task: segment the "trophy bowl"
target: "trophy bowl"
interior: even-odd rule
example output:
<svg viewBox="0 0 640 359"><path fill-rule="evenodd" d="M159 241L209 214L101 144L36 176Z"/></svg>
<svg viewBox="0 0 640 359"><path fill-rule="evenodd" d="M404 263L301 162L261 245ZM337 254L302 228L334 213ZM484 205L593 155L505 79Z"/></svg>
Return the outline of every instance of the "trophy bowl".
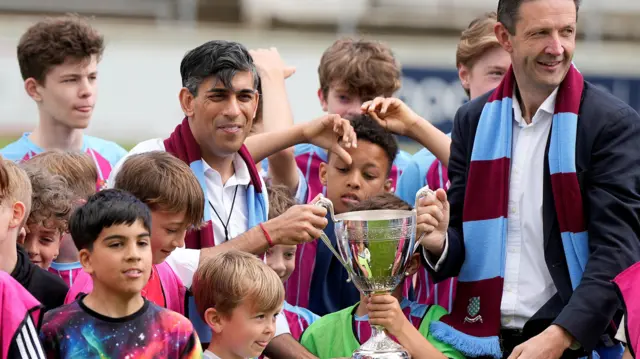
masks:
<svg viewBox="0 0 640 359"><path fill-rule="evenodd" d="M406 276L405 271L416 245L416 210L375 210L350 212L334 215L332 201L322 196L315 204L326 208L334 222L337 252L329 239L323 232L321 239L347 270L350 280L363 295L392 293L401 283ZM357 359L410 359L409 353L387 335L383 327L372 325L372 336L354 352L352 358ZM426 187L417 192L416 202L423 196L433 192Z"/></svg>

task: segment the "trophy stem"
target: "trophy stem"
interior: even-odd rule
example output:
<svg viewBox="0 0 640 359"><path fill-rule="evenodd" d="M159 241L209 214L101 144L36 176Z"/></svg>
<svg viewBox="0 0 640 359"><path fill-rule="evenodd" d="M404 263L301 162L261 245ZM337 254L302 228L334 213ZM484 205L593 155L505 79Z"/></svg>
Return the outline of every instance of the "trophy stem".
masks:
<svg viewBox="0 0 640 359"><path fill-rule="evenodd" d="M363 344L359 349L354 352L352 358L355 359L411 359L411 357L405 349L390 338L386 333L384 327L376 325L371 325L372 333L370 339Z"/></svg>

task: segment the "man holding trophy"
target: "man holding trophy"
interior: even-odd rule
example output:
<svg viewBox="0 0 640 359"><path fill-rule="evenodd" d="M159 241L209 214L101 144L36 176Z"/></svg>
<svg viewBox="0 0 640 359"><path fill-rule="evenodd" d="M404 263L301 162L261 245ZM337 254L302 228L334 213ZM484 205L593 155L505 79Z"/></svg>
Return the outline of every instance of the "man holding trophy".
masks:
<svg viewBox="0 0 640 359"><path fill-rule="evenodd" d="M455 117L449 166L450 190L446 193L441 190L425 199L426 213L431 218L423 241L425 259L436 279L458 276L457 294L451 314L431 324L431 332L437 338L452 345L467 357L550 358L579 358L597 354L601 357L621 357L621 347L613 339L620 316L621 306L611 281L618 274L640 259L640 186L638 169L640 162L640 116L622 101L586 82L572 63L579 0L500 0L495 31L501 46L510 54L513 65L497 89L462 106ZM397 112L385 115L392 118L403 115Z"/></svg>

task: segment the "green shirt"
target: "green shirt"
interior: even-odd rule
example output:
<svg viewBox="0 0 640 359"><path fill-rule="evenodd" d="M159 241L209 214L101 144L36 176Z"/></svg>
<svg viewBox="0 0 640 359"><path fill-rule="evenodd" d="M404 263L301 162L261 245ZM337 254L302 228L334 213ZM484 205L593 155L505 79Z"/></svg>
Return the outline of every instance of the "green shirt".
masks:
<svg viewBox="0 0 640 359"><path fill-rule="evenodd" d="M306 329L300 339L301 344L313 354L321 359L325 359L349 357L359 348L361 344L354 333L354 328L353 323L355 310L359 304L353 306L334 313L329 314L319 319ZM449 358L461 359L465 358L462 354L449 345L438 341L429 332L430 322L438 320L448 312L442 307L433 305L428 307L420 323L418 330L435 348Z"/></svg>

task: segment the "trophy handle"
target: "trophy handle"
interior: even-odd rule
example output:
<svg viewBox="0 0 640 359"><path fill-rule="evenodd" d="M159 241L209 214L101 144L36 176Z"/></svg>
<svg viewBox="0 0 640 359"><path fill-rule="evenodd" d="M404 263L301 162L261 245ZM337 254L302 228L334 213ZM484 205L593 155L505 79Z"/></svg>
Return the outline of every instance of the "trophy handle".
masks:
<svg viewBox="0 0 640 359"><path fill-rule="evenodd" d="M416 194L414 212L415 210L417 214L417 209L419 205L419 200L424 197L428 196L430 194L435 194L435 192L434 191L430 189L428 185L425 185L425 186L418 190ZM425 234L423 232L420 237L416 239L416 243L418 243L421 241Z"/></svg>
<svg viewBox="0 0 640 359"><path fill-rule="evenodd" d="M337 252L327 235L322 231L320 238L326 246L345 268L350 276L347 282L351 281L351 275L355 274L349 264L345 262L341 255ZM335 215L333 204L329 199L320 194L318 200L313 204L316 206L323 207L327 210L330 215L331 220L335 223L337 222Z"/></svg>

